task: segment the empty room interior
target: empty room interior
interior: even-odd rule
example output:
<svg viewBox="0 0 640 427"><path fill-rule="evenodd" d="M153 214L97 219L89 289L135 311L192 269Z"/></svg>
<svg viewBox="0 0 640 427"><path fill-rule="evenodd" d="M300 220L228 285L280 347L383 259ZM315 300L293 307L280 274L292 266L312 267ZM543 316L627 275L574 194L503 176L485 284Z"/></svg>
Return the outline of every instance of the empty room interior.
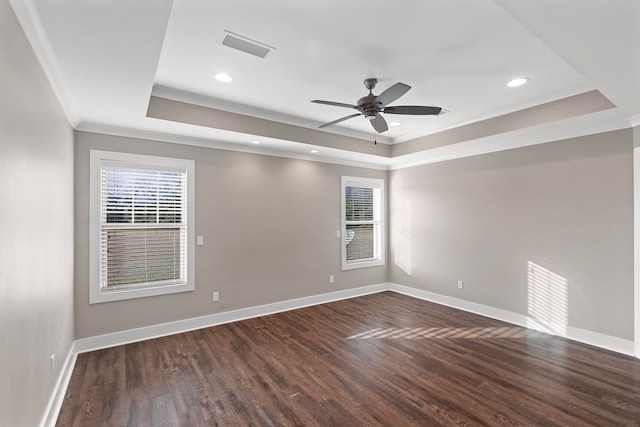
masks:
<svg viewBox="0 0 640 427"><path fill-rule="evenodd" d="M640 292L637 225L640 192L640 2L585 0L517 2L507 0L296 2L173 0L0 0L0 326L0 426L419 425L640 426Z"/></svg>

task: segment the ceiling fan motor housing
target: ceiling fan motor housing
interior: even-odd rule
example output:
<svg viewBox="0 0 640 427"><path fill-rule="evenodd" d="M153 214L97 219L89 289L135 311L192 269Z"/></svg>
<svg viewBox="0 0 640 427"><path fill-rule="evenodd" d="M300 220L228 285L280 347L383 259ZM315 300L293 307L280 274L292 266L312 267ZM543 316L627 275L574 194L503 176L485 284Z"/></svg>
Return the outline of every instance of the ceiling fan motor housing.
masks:
<svg viewBox="0 0 640 427"><path fill-rule="evenodd" d="M367 119L372 120L376 118L381 107L382 106L378 105L375 101L377 97L372 94L371 94L359 99L357 103L358 108L363 114Z"/></svg>

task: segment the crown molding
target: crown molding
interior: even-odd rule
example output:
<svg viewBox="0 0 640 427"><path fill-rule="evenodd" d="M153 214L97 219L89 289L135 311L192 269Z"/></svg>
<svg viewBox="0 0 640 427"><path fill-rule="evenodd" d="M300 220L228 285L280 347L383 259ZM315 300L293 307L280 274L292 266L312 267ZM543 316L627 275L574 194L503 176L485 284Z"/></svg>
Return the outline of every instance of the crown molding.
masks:
<svg viewBox="0 0 640 427"><path fill-rule="evenodd" d="M379 170L389 170L386 161L381 162L378 156L364 154L324 147L319 147L323 154L319 155L313 155L309 153L305 145L305 152L288 150L284 148L272 148L263 144L259 145L248 144L222 138L211 139L202 137L179 135L145 129L138 129L108 125L97 123L83 122L76 129L77 131L94 133L154 141L216 149L287 158L347 166ZM295 145L288 142L280 145L283 147Z"/></svg>
<svg viewBox="0 0 640 427"><path fill-rule="evenodd" d="M389 158L324 147L319 147L322 151L322 155L310 155L307 145L274 140L275 148L262 144L258 146L241 142L234 132L220 132L220 136L214 138L173 134L167 132L145 129L138 129L101 124L84 122L77 126L75 130L118 136L218 149L295 159L378 170L396 170L473 156L553 142L584 136L630 128L630 120L619 118L614 109L545 124L438 147L414 153Z"/></svg>
<svg viewBox="0 0 640 427"><path fill-rule="evenodd" d="M66 116L72 127L75 128L81 121L81 117L78 109L63 76L60 66L56 59L33 0L8 0L34 52L36 57L42 68L46 77Z"/></svg>
<svg viewBox="0 0 640 427"><path fill-rule="evenodd" d="M614 131L629 128L629 122L619 117L613 109L601 112L584 115L556 122L552 122L528 128L521 129L457 143L438 147L420 152L403 155L392 158L389 165L389 170L395 170L490 153L495 152L560 141L568 139Z"/></svg>

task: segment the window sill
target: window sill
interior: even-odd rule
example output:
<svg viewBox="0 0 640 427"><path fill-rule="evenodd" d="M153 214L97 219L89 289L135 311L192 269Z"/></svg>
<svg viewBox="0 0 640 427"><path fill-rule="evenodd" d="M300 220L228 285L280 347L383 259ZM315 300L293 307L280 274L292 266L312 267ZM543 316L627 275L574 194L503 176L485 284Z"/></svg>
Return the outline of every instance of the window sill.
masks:
<svg viewBox="0 0 640 427"><path fill-rule="evenodd" d="M193 291L195 287L193 282L171 285L152 286L141 288L136 288L126 289L126 288L106 290L99 290L92 286L90 294L90 299L89 303L92 304L116 301L140 298L177 293Z"/></svg>
<svg viewBox="0 0 640 427"><path fill-rule="evenodd" d="M355 261L347 262L343 261L342 268L343 271L348 270L358 269L371 267L382 266L386 265L384 259L374 259L372 260Z"/></svg>

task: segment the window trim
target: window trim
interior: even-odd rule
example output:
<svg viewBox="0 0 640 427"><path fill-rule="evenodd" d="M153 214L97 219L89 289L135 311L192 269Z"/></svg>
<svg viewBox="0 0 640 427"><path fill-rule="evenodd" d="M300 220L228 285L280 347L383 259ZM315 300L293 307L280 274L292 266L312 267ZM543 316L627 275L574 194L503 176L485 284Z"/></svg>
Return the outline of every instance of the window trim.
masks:
<svg viewBox="0 0 640 427"><path fill-rule="evenodd" d="M89 237L90 241L89 260L89 303L91 304L191 291L195 290L195 161L191 160L96 150L90 150L89 228ZM172 170L180 169L186 171L187 193L187 225L186 229L187 241L187 283L141 287L127 287L103 290L100 284L100 233L101 229L100 216L100 174L102 165L107 162L111 163L118 162L127 167L142 167Z"/></svg>
<svg viewBox="0 0 640 427"><path fill-rule="evenodd" d="M385 264L385 192L384 179L368 178L345 176L341 176L341 238L340 242L341 248L341 266L342 270L348 270L386 265ZM346 187L351 186L368 187L380 190L380 204L379 208L380 212L379 225L379 253L373 258L363 260L347 261L346 238Z"/></svg>

